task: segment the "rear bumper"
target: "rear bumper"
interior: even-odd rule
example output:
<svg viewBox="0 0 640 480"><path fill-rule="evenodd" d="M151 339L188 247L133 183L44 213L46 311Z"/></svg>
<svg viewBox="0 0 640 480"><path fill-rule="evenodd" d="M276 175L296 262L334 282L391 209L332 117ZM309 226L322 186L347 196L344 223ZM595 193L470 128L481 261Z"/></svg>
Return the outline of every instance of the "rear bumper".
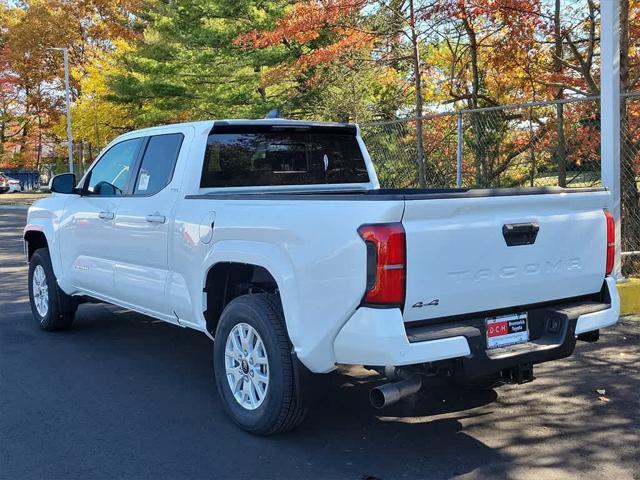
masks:
<svg viewBox="0 0 640 480"><path fill-rule="evenodd" d="M620 300L618 291L615 280L611 277L607 277L605 281L608 296L610 300L610 308L605 310L581 315L577 320L575 334L580 334L612 326L616 324L620 315Z"/></svg>
<svg viewBox="0 0 640 480"><path fill-rule="evenodd" d="M393 365L400 366L433 363L457 358L457 365L464 370L465 375L476 376L494 372L523 363L533 364L570 356L574 349L577 335L612 326L617 322L619 314L619 299L614 280L608 277L605 282L605 295L609 301L605 303L592 301L564 303L529 311L531 342L487 352L483 318L413 327L408 323L406 329L399 309L385 309L359 308L337 335L334 344L336 362L342 364L381 366Z"/></svg>

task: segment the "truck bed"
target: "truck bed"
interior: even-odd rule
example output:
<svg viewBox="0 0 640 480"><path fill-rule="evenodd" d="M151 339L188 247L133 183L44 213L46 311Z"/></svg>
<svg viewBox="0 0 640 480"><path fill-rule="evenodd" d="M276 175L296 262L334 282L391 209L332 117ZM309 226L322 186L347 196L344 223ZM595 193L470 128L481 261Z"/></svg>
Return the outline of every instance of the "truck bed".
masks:
<svg viewBox="0 0 640 480"><path fill-rule="evenodd" d="M406 189L295 191L264 190L252 192L210 193L186 197L231 202L253 200L254 208L265 208L263 200L277 201L280 209L303 201L312 203L371 201L397 203L403 206L400 220L406 233L406 296L403 311L404 322L432 320L436 322L440 318L560 300L600 292L605 274L605 257L606 235L603 209L608 205L609 194L604 188L577 188L542 187L536 188L460 189ZM535 235L523 244L509 240L523 228L535 228ZM330 209L334 216L351 211L347 207L336 210ZM360 218L362 224L372 222L367 218Z"/></svg>
<svg viewBox="0 0 640 480"><path fill-rule="evenodd" d="M514 196L544 195L551 194L573 194L599 192L607 191L604 187L587 187L573 188L551 187L534 187L526 188L456 189L458 188L434 189L425 188L353 190L331 189L326 190L314 189L263 189L251 191L241 191L230 189L224 192L214 192L199 194L187 195L186 199L250 199L255 200L258 195L262 199L271 200L303 199L307 200L384 201L439 199L472 198Z"/></svg>

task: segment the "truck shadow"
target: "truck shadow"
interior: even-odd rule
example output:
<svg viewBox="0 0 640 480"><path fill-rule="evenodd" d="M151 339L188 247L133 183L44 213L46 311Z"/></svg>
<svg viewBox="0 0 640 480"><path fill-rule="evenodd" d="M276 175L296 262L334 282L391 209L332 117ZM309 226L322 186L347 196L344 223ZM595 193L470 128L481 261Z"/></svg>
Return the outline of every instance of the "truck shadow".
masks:
<svg viewBox="0 0 640 480"><path fill-rule="evenodd" d="M467 390L455 385L443 377L424 377L422 388L416 395L406 398L395 404L380 410L372 408L369 404L369 393L371 388L388 381L382 375L357 367L346 367L341 367L332 375L331 384L332 388L329 400L341 402L350 397L359 410L365 409L369 415L374 415L380 417L418 417L435 416L458 411L465 411L491 404L497 399L497 394L494 389L478 390Z"/></svg>
<svg viewBox="0 0 640 480"><path fill-rule="evenodd" d="M23 393L18 408L12 408L4 418L18 433L24 421L48 421L35 392L47 395L49 408L57 412L55 422L7 448L7 455L20 455L17 445L47 443L52 447L42 454L41 465L53 465L62 453L68 465L83 456L56 446L55 437L63 432L77 443L102 452L95 466L105 472L115 471L119 458L136 458L118 471L134 478L202 478L216 471L219 478L350 478L370 480L396 478L449 478L471 472L493 478L509 476L518 469L543 475L547 472L592 472L593 462L613 468L619 464L635 464L640 427L637 406L640 377L637 348L640 338L636 327L623 327L622 334L605 336L599 345L584 345L573 359L557 362L533 384L497 391L465 392L441 379L428 379L420 393L380 412L368 404L368 392L381 378L361 368L344 368L335 373L305 423L293 432L270 438L255 437L236 428L224 413L212 377L211 341L201 333L172 326L129 311L105 305L82 305L73 329L63 333L48 334L39 332L24 301L17 314L2 325L7 392L18 386ZM602 387L621 402L598 403L593 393L594 386ZM630 352L622 364L617 357L620 351ZM628 340L628 347L610 344Z"/></svg>
<svg viewBox="0 0 640 480"><path fill-rule="evenodd" d="M358 478L372 479L405 477L416 478L448 478L468 473L488 464L499 464L508 460L504 455L465 432L461 421L470 418L479 419L492 413L484 408L496 401L497 395L493 390L477 392L464 391L439 378L426 379L420 392L380 411L370 406L368 399L370 389L384 379L380 376L359 368L342 368L332 376L329 387L300 430L291 433L292 440L302 441L315 438L330 450L332 456L341 460L345 467L354 467Z"/></svg>
<svg viewBox="0 0 640 480"><path fill-rule="evenodd" d="M77 324L68 336L79 337L72 340L93 349L112 348L115 357L122 355L133 361L131 367L140 370L141 382L148 375L153 375L154 389L172 398L180 397L189 406L195 430L191 432L198 444L218 444L223 436L227 448L219 449L218 456L232 455L237 442L244 448L259 452L259 460L270 464L272 478L310 477L315 478L393 478L403 476L423 478L428 470L430 477L449 477L472 471L487 463L502 463L503 455L464 432L460 420L489 414L475 410L493 403L497 396L493 390L471 393L462 391L439 379L430 379L419 394L380 411L370 406L368 399L369 390L382 380L379 375L360 368L344 368L322 379L326 389L312 408L306 422L298 429L283 435L268 438L256 437L239 430L224 414L212 376L211 343L204 335L185 329L177 328L125 310L103 305L87 305L82 307ZM161 414L164 418L173 414L168 411ZM145 360L153 358L153 366ZM249 461L246 472L251 473ZM90 311L101 314L86 315Z"/></svg>

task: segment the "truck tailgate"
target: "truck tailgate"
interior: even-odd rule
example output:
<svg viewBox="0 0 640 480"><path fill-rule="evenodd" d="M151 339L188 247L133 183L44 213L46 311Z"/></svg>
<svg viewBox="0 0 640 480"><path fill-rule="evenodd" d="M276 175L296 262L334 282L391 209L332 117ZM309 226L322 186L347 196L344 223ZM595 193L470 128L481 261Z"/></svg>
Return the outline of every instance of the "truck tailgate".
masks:
<svg viewBox="0 0 640 480"><path fill-rule="evenodd" d="M402 221L406 232L407 255L406 298L403 316L405 321L417 321L528 305L594 293L600 291L605 274L606 248L606 224L603 209L608 205L609 195L605 190L567 193L449 198L405 197L405 210Z"/></svg>

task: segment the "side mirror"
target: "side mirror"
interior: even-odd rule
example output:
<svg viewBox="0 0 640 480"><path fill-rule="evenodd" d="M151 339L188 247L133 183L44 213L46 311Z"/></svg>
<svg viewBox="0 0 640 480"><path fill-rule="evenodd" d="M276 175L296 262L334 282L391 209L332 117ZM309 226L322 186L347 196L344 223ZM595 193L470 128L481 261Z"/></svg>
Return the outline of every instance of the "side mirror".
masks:
<svg viewBox="0 0 640 480"><path fill-rule="evenodd" d="M59 193L64 194L70 194L77 193L75 186L76 186L76 179L75 174L71 173L64 173L55 176L51 179L50 188L51 192Z"/></svg>

